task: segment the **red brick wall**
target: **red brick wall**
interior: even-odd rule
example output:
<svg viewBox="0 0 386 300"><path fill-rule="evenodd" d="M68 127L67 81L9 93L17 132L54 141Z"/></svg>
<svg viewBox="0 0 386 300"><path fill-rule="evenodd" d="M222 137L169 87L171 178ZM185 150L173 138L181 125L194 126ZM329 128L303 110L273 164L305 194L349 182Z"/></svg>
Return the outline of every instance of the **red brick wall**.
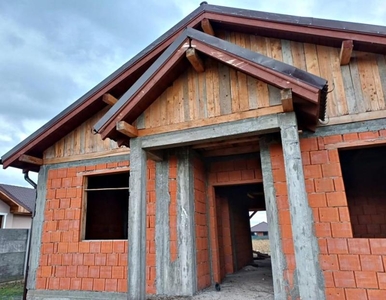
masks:
<svg viewBox="0 0 386 300"><path fill-rule="evenodd" d="M208 194L210 218L211 244L212 257L213 275L215 282L221 282L222 278L221 268L222 270L221 262L224 261L227 272L231 270L230 265L233 270L233 258L228 255L225 257L221 257L221 255L225 255L220 248L223 243L230 244L226 246L228 250L232 249L230 236L225 237L223 232L219 232L218 225L218 217L225 213L222 207L217 206L215 195L214 186L221 185L229 185L261 182L262 180L261 163L257 154L255 159L236 159L227 161L215 162L210 164L208 173L209 179ZM226 222L226 218L222 220L222 226ZM222 243L219 239L219 234L224 242ZM248 225L248 233L249 231L249 223Z"/></svg>
<svg viewBox="0 0 386 300"><path fill-rule="evenodd" d="M211 285L210 271L209 240L208 232L206 198L206 171L203 162L196 158L194 160L194 184L195 206L195 221L196 243L197 276L197 288L200 290Z"/></svg>
<svg viewBox="0 0 386 300"><path fill-rule="evenodd" d="M109 171L128 166L128 161L113 163L48 170L46 202L42 235L41 253L37 272L36 289L62 290L107 291L116 292L127 292L127 241L120 240L110 241L80 241L82 208L83 176L100 171Z"/></svg>
<svg viewBox="0 0 386 300"><path fill-rule="evenodd" d="M222 274L222 279L227 274L234 273L233 256L232 240L231 233L230 214L229 203L229 199L224 198L220 200L220 204L217 206L220 207L220 211L219 215L221 216L221 231L219 228L219 233L222 237L222 241L223 242L219 243L221 252L223 268L224 270Z"/></svg>
<svg viewBox="0 0 386 300"><path fill-rule="evenodd" d="M147 160L147 208L146 241L146 294L156 294L156 255L155 236L156 202L155 179L155 162L151 160Z"/></svg>
<svg viewBox="0 0 386 300"><path fill-rule="evenodd" d="M359 146L365 144L370 144L379 140L383 140L386 135L386 131L354 133L324 137L305 139L301 140L301 147L309 201L314 213L315 229L319 241L320 251L320 265L324 273L327 299L386 299L386 239L364 238L353 238L349 210L347 204L345 189L343 182L337 147L348 146Z"/></svg>

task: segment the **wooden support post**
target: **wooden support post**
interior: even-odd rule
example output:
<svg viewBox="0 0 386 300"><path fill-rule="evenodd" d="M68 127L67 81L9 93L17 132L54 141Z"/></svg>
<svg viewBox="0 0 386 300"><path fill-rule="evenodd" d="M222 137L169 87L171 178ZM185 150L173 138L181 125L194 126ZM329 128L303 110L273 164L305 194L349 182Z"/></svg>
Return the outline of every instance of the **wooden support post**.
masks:
<svg viewBox="0 0 386 300"><path fill-rule="evenodd" d="M110 94L106 93L108 94L104 94L102 98L103 101L107 104L112 106L113 105L118 101L115 97Z"/></svg>
<svg viewBox="0 0 386 300"><path fill-rule="evenodd" d="M41 166L42 164L43 166L43 159L28 155L24 154L19 157L19 161L32 164Z"/></svg>
<svg viewBox="0 0 386 300"><path fill-rule="evenodd" d="M349 64L351 57L353 49L353 41L351 40L346 40L342 42L340 54L340 65L345 65Z"/></svg>
<svg viewBox="0 0 386 300"><path fill-rule="evenodd" d="M195 50L195 48L188 48L186 51L186 56L189 61L195 70L195 71L199 73L204 72L205 68L204 69L204 64L200 57L198 55Z"/></svg>
<svg viewBox="0 0 386 300"><path fill-rule="evenodd" d="M116 125L116 130L121 133L131 138L133 138L138 137L138 133L137 128L136 128L133 126L124 121L119 121Z"/></svg>
<svg viewBox="0 0 386 300"><path fill-rule="evenodd" d="M201 22L201 26L203 30L205 33L210 35L215 36L215 34L212 26L209 20L209 19L204 18Z"/></svg>
<svg viewBox="0 0 386 300"><path fill-rule="evenodd" d="M293 105L292 90L290 89L285 89L281 90L281 100L284 113L285 112L292 112L294 109Z"/></svg>

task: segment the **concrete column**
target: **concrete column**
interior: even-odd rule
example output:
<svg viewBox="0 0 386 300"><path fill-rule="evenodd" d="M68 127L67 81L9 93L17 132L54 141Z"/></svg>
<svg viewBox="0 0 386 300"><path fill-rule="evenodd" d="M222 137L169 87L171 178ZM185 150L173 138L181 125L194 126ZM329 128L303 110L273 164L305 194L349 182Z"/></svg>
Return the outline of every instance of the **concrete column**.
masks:
<svg viewBox="0 0 386 300"><path fill-rule="evenodd" d="M279 115L279 121L283 150L287 185L291 219L292 231L295 251L296 269L296 274L298 282L300 299L311 299L320 300L325 299L324 285L324 281L318 258L319 256L319 248L317 239L315 235L313 215L311 208L309 206L304 177L296 117L294 112Z"/></svg>
<svg viewBox="0 0 386 300"><path fill-rule="evenodd" d="M288 284L284 277L284 271L286 268L286 261L283 252L279 222L278 210L276 198L276 192L274 185L271 160L269 148L270 136L268 135L260 137L260 154L262 171L265 202L268 223L269 237L271 252L272 274L273 278L274 294L275 300L287 299L290 296L285 288Z"/></svg>
<svg viewBox="0 0 386 300"><path fill-rule="evenodd" d="M34 213L31 230L31 236L30 251L27 282L27 289L32 290L36 289L36 274L39 263L43 227L45 207L46 203L47 184L47 180L48 172L47 166L42 166L39 171L38 178L37 194Z"/></svg>
<svg viewBox="0 0 386 300"><path fill-rule="evenodd" d="M197 286L196 279L197 275L196 268L196 263L194 213L194 201L193 168L190 150L186 148L182 148L177 151L177 229L178 254L177 259L171 263L170 250L169 205L170 205L169 182L169 164L168 160L162 161L156 163L156 237L156 278L157 294L161 295L176 296L191 296L196 292Z"/></svg>
<svg viewBox="0 0 386 300"><path fill-rule="evenodd" d="M140 138L132 138L130 141L130 176L129 193L130 191L129 202L128 243L129 247L128 252L128 298L131 299L141 300L146 298L146 181L147 175L146 154L142 147Z"/></svg>

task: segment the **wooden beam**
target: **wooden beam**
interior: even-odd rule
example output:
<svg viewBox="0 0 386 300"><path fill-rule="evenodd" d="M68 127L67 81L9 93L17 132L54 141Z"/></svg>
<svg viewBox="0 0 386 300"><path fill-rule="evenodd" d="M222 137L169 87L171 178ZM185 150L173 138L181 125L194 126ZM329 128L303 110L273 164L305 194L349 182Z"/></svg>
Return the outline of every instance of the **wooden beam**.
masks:
<svg viewBox="0 0 386 300"><path fill-rule="evenodd" d="M349 64L351 57L353 49L353 40L346 40L342 42L340 54L340 65L345 65Z"/></svg>
<svg viewBox="0 0 386 300"><path fill-rule="evenodd" d="M138 136L138 129L124 121L119 121L116 125L116 130L121 133L131 138L134 138Z"/></svg>
<svg viewBox="0 0 386 300"><path fill-rule="evenodd" d="M110 94L107 93L103 95L102 100L107 104L112 106L113 105L118 101L115 97Z"/></svg>
<svg viewBox="0 0 386 300"><path fill-rule="evenodd" d="M292 112L294 109L293 105L292 90L290 89L284 89L282 90L281 91L281 100L284 112Z"/></svg>
<svg viewBox="0 0 386 300"><path fill-rule="evenodd" d="M198 55L195 50L195 48L188 48L186 51L186 56L189 61L195 70L196 72L201 73L205 70L203 61L201 59Z"/></svg>
<svg viewBox="0 0 386 300"><path fill-rule="evenodd" d="M42 164L43 166L43 159L28 155L24 154L19 157L19 161L32 164L41 166Z"/></svg>
<svg viewBox="0 0 386 300"><path fill-rule="evenodd" d="M204 18L201 22L201 26L203 30L205 33L210 35L215 36L215 34L212 26L209 20L209 19Z"/></svg>
<svg viewBox="0 0 386 300"><path fill-rule="evenodd" d="M148 150L146 151L147 157L147 158L157 162L162 161L163 161L163 151L161 150L158 151L154 150Z"/></svg>

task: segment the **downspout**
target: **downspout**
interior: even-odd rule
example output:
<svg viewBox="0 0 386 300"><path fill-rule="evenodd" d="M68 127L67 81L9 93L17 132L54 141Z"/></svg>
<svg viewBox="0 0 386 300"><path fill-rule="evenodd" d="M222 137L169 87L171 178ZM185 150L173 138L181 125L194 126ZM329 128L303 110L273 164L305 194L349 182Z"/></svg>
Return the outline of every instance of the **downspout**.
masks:
<svg viewBox="0 0 386 300"><path fill-rule="evenodd" d="M33 211L31 222L31 226L28 233L26 255L25 261L24 278L23 296L23 300L27 300L27 282L29 270L29 256L30 258L31 235L33 224L33 220L36 212L36 208L37 192L36 192L34 208L34 213ZM29 176L29 170L27 169L23 169L24 177L24 178L35 190L37 189L37 185Z"/></svg>

